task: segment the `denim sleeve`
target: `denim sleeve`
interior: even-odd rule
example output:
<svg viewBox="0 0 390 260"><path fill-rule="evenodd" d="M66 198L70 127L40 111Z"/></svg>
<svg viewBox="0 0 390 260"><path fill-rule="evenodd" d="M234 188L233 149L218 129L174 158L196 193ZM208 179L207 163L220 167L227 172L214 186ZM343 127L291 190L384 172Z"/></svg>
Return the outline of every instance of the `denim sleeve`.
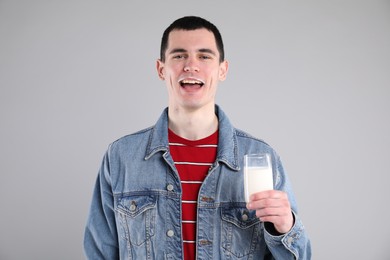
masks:
<svg viewBox="0 0 390 260"><path fill-rule="evenodd" d="M115 217L114 208L114 200L112 191L110 171L109 150L105 155L95 184L92 201L84 235L84 251L87 259L119 259L118 241Z"/></svg>
<svg viewBox="0 0 390 260"><path fill-rule="evenodd" d="M298 217L295 212L293 212L295 219L294 225L291 230L287 233L279 236L275 236L271 234L265 228L265 235L264 235L266 243L272 254L275 259L287 260L288 259L307 260L311 260L311 246L303 225L301 221Z"/></svg>
<svg viewBox="0 0 390 260"><path fill-rule="evenodd" d="M311 260L311 246L310 241L305 230L302 222L297 212L297 205L292 191L291 186L286 175L285 175L283 167L279 157L276 156L277 160L276 165L276 177L275 188L287 192L294 217L294 224L290 231L285 234L276 236L267 231L267 228L264 229L265 233L264 237L268 247L272 254L275 259L280 259L287 260L285 259Z"/></svg>

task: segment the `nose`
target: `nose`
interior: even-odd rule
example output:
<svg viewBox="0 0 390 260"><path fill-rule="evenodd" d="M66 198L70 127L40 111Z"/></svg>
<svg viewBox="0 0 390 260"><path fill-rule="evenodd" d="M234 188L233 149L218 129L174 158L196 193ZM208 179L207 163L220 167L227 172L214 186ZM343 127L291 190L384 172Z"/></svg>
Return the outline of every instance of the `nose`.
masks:
<svg viewBox="0 0 390 260"><path fill-rule="evenodd" d="M184 71L187 72L199 72L199 67L195 59L191 58L189 58L186 63L184 67Z"/></svg>

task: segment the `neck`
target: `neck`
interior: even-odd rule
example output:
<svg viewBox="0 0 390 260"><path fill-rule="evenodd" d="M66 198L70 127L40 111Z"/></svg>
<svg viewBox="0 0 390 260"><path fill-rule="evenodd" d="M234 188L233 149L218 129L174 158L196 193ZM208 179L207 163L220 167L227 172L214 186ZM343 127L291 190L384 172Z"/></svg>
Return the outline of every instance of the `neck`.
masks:
<svg viewBox="0 0 390 260"><path fill-rule="evenodd" d="M215 132L218 128L218 119L215 113L214 104L212 107L206 108L199 110L195 110L191 111L169 107L168 113L169 119L169 128L178 135L186 139L191 140L198 140L209 136Z"/></svg>

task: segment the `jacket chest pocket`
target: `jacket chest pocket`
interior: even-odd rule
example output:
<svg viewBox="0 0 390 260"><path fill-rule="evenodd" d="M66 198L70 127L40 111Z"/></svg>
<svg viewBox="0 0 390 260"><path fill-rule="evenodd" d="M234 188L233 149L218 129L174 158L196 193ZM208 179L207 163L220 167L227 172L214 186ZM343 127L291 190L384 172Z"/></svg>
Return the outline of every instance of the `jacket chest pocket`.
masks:
<svg viewBox="0 0 390 260"><path fill-rule="evenodd" d="M157 200L156 196L125 196L117 199L117 204L115 210L117 212L120 231L120 237L121 237L129 242L131 246L140 246L155 235L156 202Z"/></svg>
<svg viewBox="0 0 390 260"><path fill-rule="evenodd" d="M249 211L245 208L241 207L227 207L222 209L221 213L222 223L222 227L221 240L225 253L232 257L241 258L249 255L253 255L255 251L257 251L262 238L262 231L260 221L256 216L254 211Z"/></svg>

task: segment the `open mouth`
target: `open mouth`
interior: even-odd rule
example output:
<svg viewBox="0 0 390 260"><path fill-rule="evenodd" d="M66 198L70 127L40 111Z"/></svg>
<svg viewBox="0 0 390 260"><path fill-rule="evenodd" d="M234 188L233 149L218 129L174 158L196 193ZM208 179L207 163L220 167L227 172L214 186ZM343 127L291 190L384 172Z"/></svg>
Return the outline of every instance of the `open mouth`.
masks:
<svg viewBox="0 0 390 260"><path fill-rule="evenodd" d="M179 82L182 87L202 87L204 84L204 82L200 80L194 79L183 79L185 80L180 80Z"/></svg>

